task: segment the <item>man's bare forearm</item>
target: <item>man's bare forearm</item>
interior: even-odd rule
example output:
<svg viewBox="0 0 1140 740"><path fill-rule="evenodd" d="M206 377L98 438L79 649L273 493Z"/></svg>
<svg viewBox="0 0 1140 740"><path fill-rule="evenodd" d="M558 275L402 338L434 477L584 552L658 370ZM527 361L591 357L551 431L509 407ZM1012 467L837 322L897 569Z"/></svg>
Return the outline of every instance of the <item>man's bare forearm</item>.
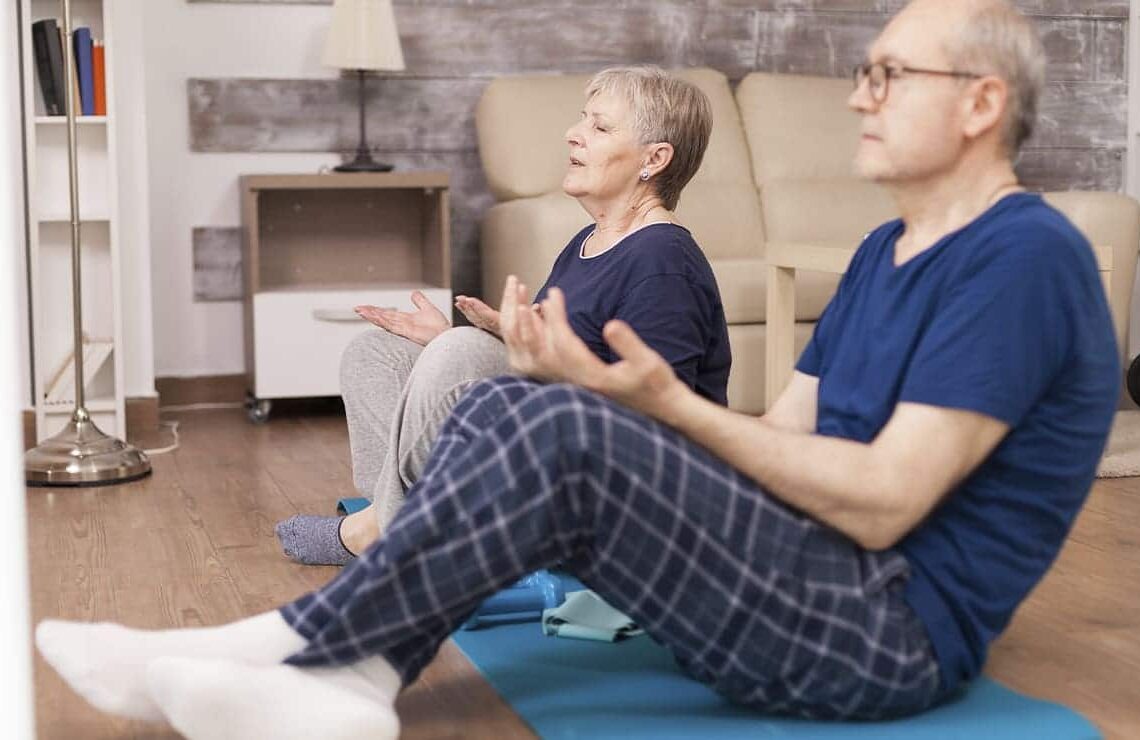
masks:
<svg viewBox="0 0 1140 740"><path fill-rule="evenodd" d="M782 429L755 417L736 413L691 393L676 394L661 411L659 418L749 477L783 502L839 530L866 547L876 549L892 544L901 533L896 531L900 506L896 498L899 487L891 478L891 469L879 459L873 446L848 440Z"/></svg>

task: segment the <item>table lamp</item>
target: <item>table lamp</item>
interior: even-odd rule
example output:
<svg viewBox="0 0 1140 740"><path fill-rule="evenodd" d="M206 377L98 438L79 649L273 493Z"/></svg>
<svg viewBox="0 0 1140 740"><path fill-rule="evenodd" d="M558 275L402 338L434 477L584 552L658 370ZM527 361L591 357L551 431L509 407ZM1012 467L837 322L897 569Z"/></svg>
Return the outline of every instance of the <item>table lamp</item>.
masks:
<svg viewBox="0 0 1140 740"><path fill-rule="evenodd" d="M391 0L335 0L332 21L327 36L322 62L325 66L354 71L358 79L359 103L359 142L354 160L333 168L339 172L371 172L392 170L392 165L374 161L370 153L366 137L365 76L368 71L396 71L406 69L392 6Z"/></svg>

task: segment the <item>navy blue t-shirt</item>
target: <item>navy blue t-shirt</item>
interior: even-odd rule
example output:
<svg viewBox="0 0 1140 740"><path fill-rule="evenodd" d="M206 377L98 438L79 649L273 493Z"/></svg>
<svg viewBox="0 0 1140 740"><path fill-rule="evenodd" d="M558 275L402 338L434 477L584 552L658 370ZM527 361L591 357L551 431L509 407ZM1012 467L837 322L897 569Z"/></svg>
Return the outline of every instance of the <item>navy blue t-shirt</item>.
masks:
<svg viewBox="0 0 1140 740"><path fill-rule="evenodd" d="M628 235L611 248L590 258L581 256L582 245L595 228L592 224L575 235L557 258L544 286L536 293L535 302L541 301L550 287L558 287L564 292L570 326L595 354L610 364L618 359L601 335L607 321L616 318L627 322L647 344L669 361L679 378L705 398L723 405L727 404L727 383L731 361L727 327L719 292L709 263L687 229L671 223L650 224Z"/></svg>
<svg viewBox="0 0 1140 740"><path fill-rule="evenodd" d="M900 220L884 224L865 238L796 368L819 379L817 432L869 443L887 423L897 403L910 402L979 412L1006 423L1012 429L991 455L896 546L912 567L904 596L926 627L941 668L946 691L979 674L990 642L1005 628L1015 609L1053 562L1091 486L1118 399L1121 372L1110 313L1093 254L1081 233L1037 195L1022 193L1003 198L979 218L896 268L893 247L905 228Z"/></svg>

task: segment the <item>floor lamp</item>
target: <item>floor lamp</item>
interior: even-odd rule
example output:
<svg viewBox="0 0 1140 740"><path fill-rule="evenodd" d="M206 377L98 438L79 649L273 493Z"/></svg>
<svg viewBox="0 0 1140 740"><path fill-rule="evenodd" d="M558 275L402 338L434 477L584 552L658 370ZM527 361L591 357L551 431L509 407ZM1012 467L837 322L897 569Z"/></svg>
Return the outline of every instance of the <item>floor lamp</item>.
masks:
<svg viewBox="0 0 1140 740"><path fill-rule="evenodd" d="M75 378L75 406L71 419L62 431L25 453L24 462L26 483L30 486L86 486L116 484L141 478L151 473L151 465L146 454L132 446L99 430L85 407L81 296L80 223L79 213L76 114L74 100L66 105L67 118L70 207L73 326ZM70 47L72 35L71 0L62 0L64 37ZM75 63L73 54L65 52L66 90L75 89Z"/></svg>

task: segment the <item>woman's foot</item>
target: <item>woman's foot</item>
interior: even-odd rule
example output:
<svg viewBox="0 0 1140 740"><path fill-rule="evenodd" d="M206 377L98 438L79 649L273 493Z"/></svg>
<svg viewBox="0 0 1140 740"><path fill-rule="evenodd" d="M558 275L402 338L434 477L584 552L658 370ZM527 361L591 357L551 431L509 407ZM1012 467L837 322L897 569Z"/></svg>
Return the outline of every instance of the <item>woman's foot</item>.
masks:
<svg viewBox="0 0 1140 740"><path fill-rule="evenodd" d="M372 505L345 517L327 517L307 515L298 515L277 524L276 533L286 555L299 563L314 565L344 565L366 549L379 535L379 528Z"/></svg>
<svg viewBox="0 0 1140 740"><path fill-rule="evenodd" d="M375 506L371 504L369 506L345 517L341 523L339 535L344 545L355 557L366 550L381 536Z"/></svg>
<svg viewBox="0 0 1140 740"><path fill-rule="evenodd" d="M147 665L159 657L193 656L199 658L224 658L252 665L276 665L305 646L305 640L287 624L279 612L273 611L218 627L162 630L138 630L111 623L88 623L45 620L36 629L35 642L43 657L72 688L92 705L104 712L134 719L161 720L163 716L150 698L145 686L145 673Z"/></svg>

